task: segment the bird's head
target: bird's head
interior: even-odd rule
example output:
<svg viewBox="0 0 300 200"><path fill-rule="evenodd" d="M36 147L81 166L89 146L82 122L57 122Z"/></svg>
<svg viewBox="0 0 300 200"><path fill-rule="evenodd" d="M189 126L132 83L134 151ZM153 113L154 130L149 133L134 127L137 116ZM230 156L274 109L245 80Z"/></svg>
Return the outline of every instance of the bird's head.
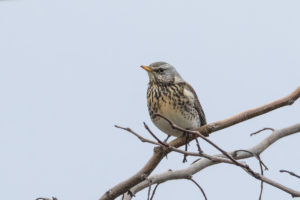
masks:
<svg viewBox="0 0 300 200"><path fill-rule="evenodd" d="M154 63L153 63L148 66L142 65L141 67L148 72L150 83L152 82L153 83L166 84L175 83L184 82L184 81L173 66L165 62L156 62Z"/></svg>

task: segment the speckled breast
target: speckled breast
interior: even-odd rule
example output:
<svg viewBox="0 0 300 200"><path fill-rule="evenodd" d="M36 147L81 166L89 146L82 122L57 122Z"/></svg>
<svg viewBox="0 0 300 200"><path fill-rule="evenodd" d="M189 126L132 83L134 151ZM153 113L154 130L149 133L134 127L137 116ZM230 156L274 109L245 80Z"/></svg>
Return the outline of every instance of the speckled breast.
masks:
<svg viewBox="0 0 300 200"><path fill-rule="evenodd" d="M178 137L183 134L181 131L175 130L170 126L168 122L160 117L155 116L156 113L160 114L167 118L179 126L186 129L195 129L200 127L200 122L199 115L196 109L195 109L192 97L190 97L184 94L184 89L183 85L179 84L171 84L165 85L153 84L149 84L147 95L147 101L149 113L152 120L155 125L161 130L167 134Z"/></svg>

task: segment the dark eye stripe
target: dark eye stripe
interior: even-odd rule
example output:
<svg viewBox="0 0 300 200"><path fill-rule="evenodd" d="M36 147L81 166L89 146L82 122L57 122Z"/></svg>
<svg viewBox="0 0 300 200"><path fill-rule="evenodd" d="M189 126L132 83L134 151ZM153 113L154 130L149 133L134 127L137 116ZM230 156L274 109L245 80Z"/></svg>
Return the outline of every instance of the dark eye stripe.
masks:
<svg viewBox="0 0 300 200"><path fill-rule="evenodd" d="M161 73L164 72L165 69L159 68L161 69L156 69L153 71Z"/></svg>

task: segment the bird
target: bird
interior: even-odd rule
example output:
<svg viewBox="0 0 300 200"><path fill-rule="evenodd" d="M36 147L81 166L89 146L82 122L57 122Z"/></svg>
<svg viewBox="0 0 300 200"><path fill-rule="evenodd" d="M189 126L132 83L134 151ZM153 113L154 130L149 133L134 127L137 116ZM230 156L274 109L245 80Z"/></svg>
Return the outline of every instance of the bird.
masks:
<svg viewBox="0 0 300 200"><path fill-rule="evenodd" d="M168 135L167 139L165 141L171 136L180 137L185 133L174 129L168 121L157 115L158 113L177 125L184 129L190 130L197 129L206 124L206 118L202 107L199 101L196 93L190 84L185 81L176 70L175 67L168 63L159 61L161 62L154 62L148 66L144 65L140 67L147 71L149 78L147 93L147 105L151 120L160 130Z"/></svg>

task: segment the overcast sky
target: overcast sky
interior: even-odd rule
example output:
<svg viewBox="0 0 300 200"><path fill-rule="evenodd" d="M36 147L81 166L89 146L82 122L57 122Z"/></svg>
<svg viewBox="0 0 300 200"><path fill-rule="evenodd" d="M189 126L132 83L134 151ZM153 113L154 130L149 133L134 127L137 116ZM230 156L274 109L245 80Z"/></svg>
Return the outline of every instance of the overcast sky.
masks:
<svg viewBox="0 0 300 200"><path fill-rule="evenodd" d="M195 88L209 122L220 120L287 95L300 84L300 0L260 0L244 1L236 0L190 1L168 0L136 1L62 0L0 0L0 7L0 171L0 199L13 200L56 196L60 200L98 199L106 190L132 175L151 157L153 146L141 143L135 137L113 127L116 124L130 127L145 137L150 137L143 128L142 122L146 121L160 138L166 137L151 123L146 105L147 73L138 66L158 61L166 61L175 66L182 77ZM300 121L300 101L290 106L212 134L210 138L225 150L245 149L256 144L268 135L267 131L251 138L250 133L265 127L281 128L295 124ZM260 183L239 168L223 164L205 169L194 177L205 190L209 200L226 199L240 199L249 200L258 199ZM265 175L295 189L300 189L300 180L278 172L281 168L300 173L300 134L282 139L261 155L270 169ZM155 199L203 199L198 189L190 182L184 180L165 183L158 188ZM188 163L182 164L182 155L173 153L163 160L155 172L187 167L194 159L188 157ZM289 195L265 184L263 199L291 199ZM201 142L206 153L217 153L214 149ZM253 169L259 171L258 163L254 160L248 160ZM137 194L135 199L143 200L147 197L145 191ZM193 142L190 150L196 150Z"/></svg>

